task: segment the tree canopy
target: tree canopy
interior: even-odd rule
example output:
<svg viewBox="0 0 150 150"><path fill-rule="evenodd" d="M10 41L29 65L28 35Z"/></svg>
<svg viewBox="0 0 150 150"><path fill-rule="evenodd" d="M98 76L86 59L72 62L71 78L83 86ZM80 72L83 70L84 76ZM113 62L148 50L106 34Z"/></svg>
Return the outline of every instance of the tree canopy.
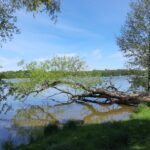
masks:
<svg viewBox="0 0 150 150"><path fill-rule="evenodd" d="M61 57L56 56L56 57L46 60L42 62L38 62L34 61L27 64L22 61L18 63L18 64L22 66L24 70L28 70L29 74L28 79L16 84L15 82L14 87L16 89L15 93L16 92L20 98L28 96L31 93L35 93L35 95L49 88L54 88L58 90L58 87L55 86L63 85L67 85L75 90L74 92L78 89L82 89L79 84L83 84L85 87L89 87L98 83L99 82L99 78L92 78L92 80L89 79L88 76L83 77L84 73L87 75L89 75L85 72L84 72L82 73L82 77L80 77L79 72L81 71L85 71L87 68L87 66L84 60L83 60L79 57L78 56L70 57L65 56ZM60 90L67 94L72 95L70 91L70 89L65 91L62 87Z"/></svg>
<svg viewBox="0 0 150 150"><path fill-rule="evenodd" d="M57 16L56 13L60 11L60 4L59 0L0 0L0 43L2 46L2 43L12 39L14 34L19 33L20 33L19 30L16 25L17 19L16 15L15 14L17 10L24 9L28 12L32 13L36 13L38 12L42 13L44 12L48 14L51 18L53 20L55 20Z"/></svg>
<svg viewBox="0 0 150 150"><path fill-rule="evenodd" d="M17 8L15 9L20 9L24 8L28 11L31 12L45 12L52 17L53 20L56 16L56 12L60 11L60 1L58 0L9 0L12 5L12 7Z"/></svg>
<svg viewBox="0 0 150 150"><path fill-rule="evenodd" d="M131 66L134 67L139 67L144 69L148 69L148 90L150 90L150 1L148 0L138 0L136 1L131 3L131 10L128 14L124 26L122 27L121 34L117 39L117 42L119 46L125 57L127 57L129 61L128 61Z"/></svg>
<svg viewBox="0 0 150 150"><path fill-rule="evenodd" d="M8 39L12 39L13 35L13 34L18 33L19 33L19 29L17 28L16 23L17 19L15 15L14 17L14 10L15 12L14 8L7 3L2 1L0 1L0 45L3 41L4 42Z"/></svg>

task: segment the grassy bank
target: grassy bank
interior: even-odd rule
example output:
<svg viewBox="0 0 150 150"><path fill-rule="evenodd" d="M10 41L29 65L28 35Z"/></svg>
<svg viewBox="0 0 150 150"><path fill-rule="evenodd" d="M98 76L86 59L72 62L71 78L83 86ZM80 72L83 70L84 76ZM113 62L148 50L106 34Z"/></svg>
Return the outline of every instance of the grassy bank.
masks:
<svg viewBox="0 0 150 150"><path fill-rule="evenodd" d="M150 108L144 105L140 105L135 112L135 113L132 114L131 119L124 121L115 122L111 122L100 124L92 124L80 126L72 122L68 123L62 130L59 129L55 126L50 126L46 128L45 129L45 136L27 145L23 145L15 149L18 150L149 150L150 148Z"/></svg>

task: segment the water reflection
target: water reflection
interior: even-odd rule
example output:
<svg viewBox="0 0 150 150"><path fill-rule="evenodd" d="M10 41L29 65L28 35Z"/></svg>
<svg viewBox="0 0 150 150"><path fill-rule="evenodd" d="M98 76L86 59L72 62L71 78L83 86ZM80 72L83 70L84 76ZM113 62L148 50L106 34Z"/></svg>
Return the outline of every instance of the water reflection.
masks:
<svg viewBox="0 0 150 150"><path fill-rule="evenodd" d="M16 114L15 115L12 120L14 124L14 125L21 126L25 126L23 127L30 126L43 126L47 124L52 123L57 121L55 116L56 115L50 112L51 108L51 106L29 106L31 107L17 110Z"/></svg>
<svg viewBox="0 0 150 150"><path fill-rule="evenodd" d="M87 123L99 123L109 121L120 120L129 118L130 113L132 112L134 108L132 107L124 106L120 106L116 104L111 105L107 106L109 105L102 105L88 104L89 103L85 104L88 110L89 112L90 110L90 114L88 115L83 118L86 124Z"/></svg>
<svg viewBox="0 0 150 150"><path fill-rule="evenodd" d="M119 120L123 119L128 118L130 114L133 110L133 107L125 106L120 106L116 104L108 105L102 105L89 103L85 103L77 102L79 103L74 103L62 105L54 106L53 107L48 105L40 106L35 106L33 105L26 108L17 110L16 114L15 115L12 120L14 125L26 127L29 126L43 126L47 124L52 123L59 121L60 123L64 121L65 120L73 119L77 119L84 120L85 123L98 123L113 120Z"/></svg>
<svg viewBox="0 0 150 150"><path fill-rule="evenodd" d="M29 139L30 136L35 137L33 136L38 137L38 135L42 135L43 128L40 128L50 123L54 123L60 121L58 122L62 123L67 120L72 119L80 119L84 120L85 123L98 123L115 120L119 120L128 118L131 112L133 111L134 107L126 106L120 106L116 104L108 105L102 105L89 103L77 102L79 103L74 103L51 106L52 105L45 105L41 106L29 105L24 108L18 109L13 117L11 121L8 122L8 120L3 120L3 125L1 124L3 128L1 134L5 139L9 139L11 134L12 141L17 145L21 143L28 143Z"/></svg>

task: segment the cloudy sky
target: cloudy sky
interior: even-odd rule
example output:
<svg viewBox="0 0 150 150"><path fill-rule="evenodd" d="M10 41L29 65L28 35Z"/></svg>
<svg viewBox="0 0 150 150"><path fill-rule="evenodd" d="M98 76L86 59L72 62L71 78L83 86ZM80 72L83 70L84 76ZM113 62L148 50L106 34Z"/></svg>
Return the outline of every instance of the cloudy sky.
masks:
<svg viewBox="0 0 150 150"><path fill-rule="evenodd" d="M77 55L84 59L87 63L90 69L120 69L125 67L125 60L122 55L116 43L116 38L120 33L121 24L123 26L126 16L126 15L129 10L129 4L131 0L61 0L61 12L58 16L58 20L55 25L46 14L37 14L35 18L33 15L24 11L20 11L17 13L18 21L17 25L21 30L21 34L15 35L13 40L10 42L4 43L0 50L0 65L4 66L0 69L1 71L8 70L14 70L19 69L16 64L19 60L23 59L27 62L34 60L44 60L53 57L57 55L62 56L66 55L69 56L73 56Z"/></svg>

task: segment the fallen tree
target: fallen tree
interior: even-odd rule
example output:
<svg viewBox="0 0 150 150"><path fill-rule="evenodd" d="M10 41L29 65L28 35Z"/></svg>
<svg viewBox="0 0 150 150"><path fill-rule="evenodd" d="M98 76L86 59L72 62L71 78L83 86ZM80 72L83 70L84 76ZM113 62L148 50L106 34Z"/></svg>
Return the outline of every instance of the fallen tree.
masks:
<svg viewBox="0 0 150 150"><path fill-rule="evenodd" d="M93 77L85 76L87 75L81 77L78 75L78 71L85 69L85 62L83 61L78 57L55 57L53 59L38 63L37 62L33 62L24 65L22 61L20 64L25 66L24 67L24 69L28 70L30 75L29 79L24 80L20 82L14 83L11 89L11 93L15 93L16 98L22 99L27 97L27 96L31 94L33 95L37 95L46 90L50 88L57 90L60 93L49 93L49 97L56 96L54 95L61 94L66 94L68 97L68 102L76 102L80 101L85 102L89 102L103 104L109 104L116 103L130 105L134 105L138 104L142 102L150 102L150 94L145 92L135 92L137 93L131 92L129 93L120 91L111 83L103 86L102 83L103 83L99 76L97 77ZM73 72L69 75L68 72ZM51 74L48 72L51 71ZM64 73L67 72L66 74Z"/></svg>
<svg viewBox="0 0 150 150"><path fill-rule="evenodd" d="M68 102L72 101L76 101L89 102L103 104L110 104L115 103L122 104L133 105L138 104L142 102L146 102L150 103L150 94L148 93L141 92L137 93L133 93L129 94L125 92L119 91L114 87L110 87L100 88L93 87L91 88L84 85L80 83L70 82L72 81L57 80L59 81L49 82L51 83L47 82L43 83L41 87L35 90L32 90L28 92L22 93L22 92L17 95L18 96L21 98L25 97L31 94L33 94L37 95L42 92L50 88L56 89L57 90L61 92L56 94L50 95L50 97L63 93L68 95L69 100ZM74 94L76 93L72 91L72 87L78 88L83 91L80 93ZM59 87L63 85L68 86L70 86L71 89L69 90L64 90L66 89ZM95 98L97 99L92 100L89 98ZM102 98L105 98L105 100L101 101Z"/></svg>

